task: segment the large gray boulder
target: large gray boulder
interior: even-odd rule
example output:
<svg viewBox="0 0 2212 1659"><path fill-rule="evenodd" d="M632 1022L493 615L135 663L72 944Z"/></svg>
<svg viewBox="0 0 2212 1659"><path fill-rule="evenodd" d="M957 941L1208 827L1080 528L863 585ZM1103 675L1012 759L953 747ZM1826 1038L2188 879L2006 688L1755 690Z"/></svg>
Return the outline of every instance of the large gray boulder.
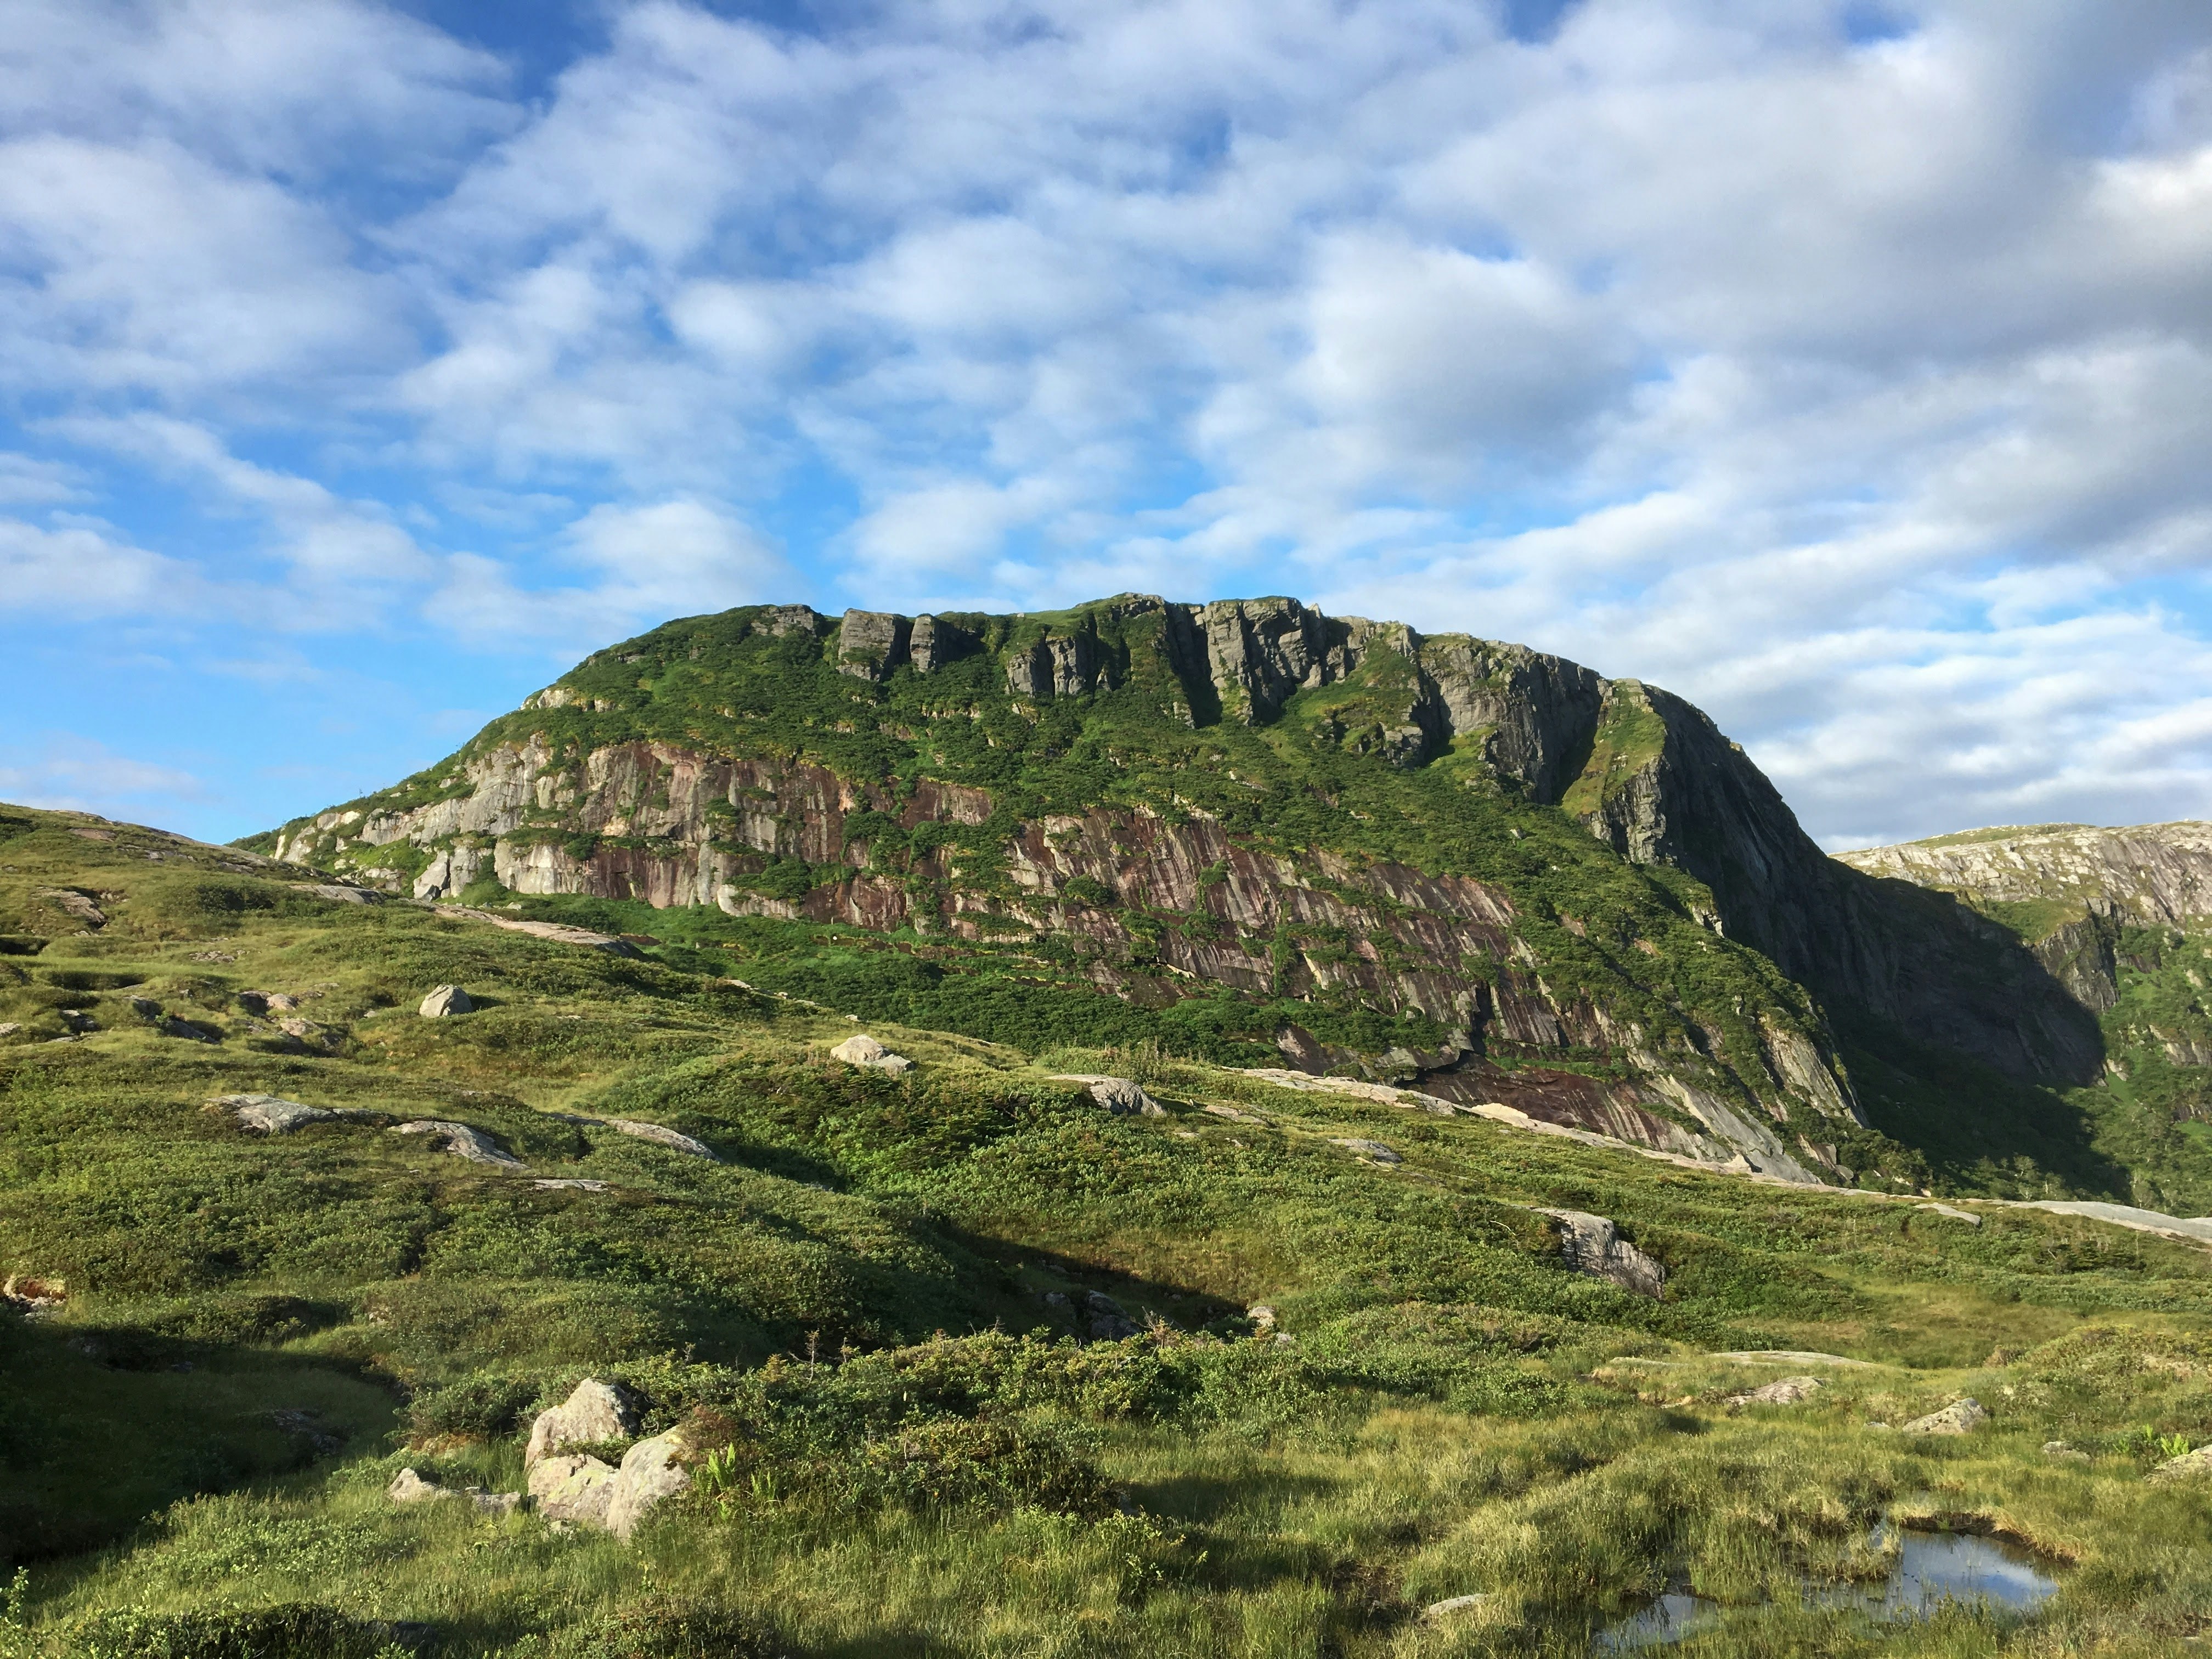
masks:
<svg viewBox="0 0 2212 1659"><path fill-rule="evenodd" d="M417 1120L394 1126L392 1133L432 1136L437 1149L467 1160L501 1168L519 1170L526 1167L522 1161L506 1152L482 1132L471 1127L450 1121Z"/></svg>
<svg viewBox="0 0 2212 1659"><path fill-rule="evenodd" d="M387 1487L387 1498L392 1504L405 1505L458 1496L454 1491L422 1475L413 1468L406 1468L400 1470Z"/></svg>
<svg viewBox="0 0 2212 1659"><path fill-rule="evenodd" d="M1370 1139L1358 1138L1334 1138L1332 1143L1370 1161L1382 1164L1395 1165L1402 1161L1400 1154L1386 1144Z"/></svg>
<svg viewBox="0 0 2212 1659"><path fill-rule="evenodd" d="M2150 1472L2146 1479L2154 1484L2197 1477L2212 1477L2212 1442L2202 1447L2169 1460Z"/></svg>
<svg viewBox="0 0 2212 1659"><path fill-rule="evenodd" d="M692 1474L684 1461L690 1450L682 1427L639 1442L629 1449L623 1460L605 1518L607 1528L626 1541L655 1506L690 1489Z"/></svg>
<svg viewBox="0 0 2212 1659"><path fill-rule="evenodd" d="M616 1494L618 1473L597 1457L574 1454L549 1456L534 1462L528 1473L528 1494L537 1512L546 1520L604 1527Z"/></svg>
<svg viewBox="0 0 2212 1659"><path fill-rule="evenodd" d="M338 1117L337 1112L263 1093L248 1093L219 1097L216 1103L231 1111L241 1128L266 1134L288 1133L307 1123Z"/></svg>
<svg viewBox="0 0 2212 1659"><path fill-rule="evenodd" d="M865 1034L857 1034L830 1050L832 1057L857 1068L877 1069L895 1077L910 1068L911 1061L886 1049L878 1041Z"/></svg>
<svg viewBox="0 0 2212 1659"><path fill-rule="evenodd" d="M712 1150L698 1140L663 1125L640 1121L619 1119L604 1120L605 1125L627 1136L641 1139L714 1163L720 1161Z"/></svg>
<svg viewBox="0 0 2212 1659"><path fill-rule="evenodd" d="M579 1382L565 1402L542 1413L535 1419L526 1452L526 1467L531 1467L570 1446L598 1444L635 1436L640 1424L635 1406L623 1389L599 1379L588 1377Z"/></svg>
<svg viewBox="0 0 2212 1659"><path fill-rule="evenodd" d="M1729 1397L1728 1403L1733 1406L1756 1405L1788 1405L1800 1403L1826 1385L1822 1379L1809 1375L1781 1378L1759 1387Z"/></svg>
<svg viewBox="0 0 2212 1659"><path fill-rule="evenodd" d="M441 985L434 988L422 1001L418 1012L423 1018L440 1018L467 1013L474 1010L474 1003L463 988L454 985Z"/></svg>
<svg viewBox="0 0 2212 1659"><path fill-rule="evenodd" d="M1543 1209L1539 1212L1560 1223L1562 1259L1573 1270L1607 1280L1623 1289L1656 1299L1662 1295L1666 1276L1664 1266L1620 1236L1616 1224L1606 1218L1572 1210Z"/></svg>

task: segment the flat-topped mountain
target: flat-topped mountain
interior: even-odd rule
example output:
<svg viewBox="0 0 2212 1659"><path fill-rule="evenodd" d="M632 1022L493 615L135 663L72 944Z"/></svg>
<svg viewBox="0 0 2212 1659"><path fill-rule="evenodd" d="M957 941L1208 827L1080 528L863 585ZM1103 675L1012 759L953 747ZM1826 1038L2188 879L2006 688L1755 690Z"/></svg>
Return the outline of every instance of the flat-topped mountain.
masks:
<svg viewBox="0 0 2212 1659"><path fill-rule="evenodd" d="M2089 1081L2100 1063L2094 1021L2031 952L1964 905L1863 875L1821 854L1762 773L1701 712L1665 691L1519 646L1323 613L1286 598L1192 605L1125 595L1048 614L921 616L762 605L674 622L592 656L433 769L246 843L276 858L417 896L495 902L591 898L765 920L875 954L861 1000L929 995L940 1024L1002 1030L945 989L963 975L1157 1011L1168 1041L1224 1056L1406 1077L1649 1144L1834 1180L1860 1160L1901 1159L1866 1123L1911 1098L1925 1066L1891 1051L1869 1097L1846 1050L1891 1027L1996 1079Z"/></svg>

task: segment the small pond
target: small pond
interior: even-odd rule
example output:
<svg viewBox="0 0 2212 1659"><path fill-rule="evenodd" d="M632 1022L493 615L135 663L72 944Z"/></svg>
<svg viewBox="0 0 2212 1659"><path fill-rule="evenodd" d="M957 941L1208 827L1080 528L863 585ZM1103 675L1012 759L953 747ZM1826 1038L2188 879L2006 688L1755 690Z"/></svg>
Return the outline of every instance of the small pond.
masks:
<svg viewBox="0 0 2212 1659"><path fill-rule="evenodd" d="M1948 1601L2026 1612L2039 1606L2059 1588L2047 1564L2033 1553L2000 1540L1967 1534L1897 1530L1899 1559L1888 1578L1878 1584L1805 1583L1805 1599L1810 1606L1861 1609L1877 1620L1894 1620L1923 1615ZM1595 1638L1598 1651L1620 1652L1678 1641L1718 1621L1720 1604L1686 1593L1674 1592L1605 1627ZM1879 1525L1869 1541L1880 1547L1893 1534Z"/></svg>

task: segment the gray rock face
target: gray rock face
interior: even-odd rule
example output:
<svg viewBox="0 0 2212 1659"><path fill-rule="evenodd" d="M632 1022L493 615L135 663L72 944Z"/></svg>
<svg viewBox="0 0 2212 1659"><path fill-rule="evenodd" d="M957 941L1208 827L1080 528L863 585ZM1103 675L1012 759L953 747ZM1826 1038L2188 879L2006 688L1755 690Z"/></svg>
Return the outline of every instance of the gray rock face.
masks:
<svg viewBox="0 0 2212 1659"><path fill-rule="evenodd" d="M453 1490L422 1476L412 1467L401 1469L387 1487L387 1498L392 1503L404 1505L459 1496Z"/></svg>
<svg viewBox="0 0 2212 1659"><path fill-rule="evenodd" d="M605 1125L625 1135L655 1144L714 1163L721 1162L712 1150L698 1140L665 1126L640 1121L610 1119L605 1121Z"/></svg>
<svg viewBox="0 0 2212 1659"><path fill-rule="evenodd" d="M1539 1211L1560 1223L1562 1260L1573 1270L1607 1280L1625 1290L1656 1299L1662 1295L1666 1276L1664 1266L1620 1236L1616 1224L1607 1218L1571 1210L1546 1209Z"/></svg>
<svg viewBox="0 0 2212 1659"><path fill-rule="evenodd" d="M1934 1413L1905 1424L1899 1431L1907 1434L1942 1436L1962 1436L1971 1432L1988 1419L1989 1413L1972 1397L1964 1397Z"/></svg>
<svg viewBox="0 0 2212 1659"><path fill-rule="evenodd" d="M633 1437L640 1423L635 1405L625 1391L600 1379L588 1377L579 1382L565 1402L538 1415L526 1449L526 1466L532 1466L569 1446L595 1444Z"/></svg>
<svg viewBox="0 0 2212 1659"><path fill-rule="evenodd" d="M419 1006L418 1012L422 1018L440 1018L467 1013L473 1011L474 1004L462 988L453 985L440 985L427 994Z"/></svg>
<svg viewBox="0 0 2212 1659"><path fill-rule="evenodd" d="M840 631L837 665L841 672L878 682L886 679L893 670L908 660L912 625L904 617L848 609L842 617Z"/></svg>
<svg viewBox="0 0 2212 1659"><path fill-rule="evenodd" d="M41 889L36 896L81 923L88 931L98 931L106 924L107 917L90 895L76 890L60 889Z"/></svg>
<svg viewBox="0 0 2212 1659"><path fill-rule="evenodd" d="M1109 1113L1163 1117L1168 1115L1166 1109L1152 1098L1139 1085L1129 1079L1098 1074L1053 1074L1053 1080L1084 1084L1093 1100Z"/></svg>
<svg viewBox="0 0 2212 1659"><path fill-rule="evenodd" d="M2147 1480L2158 1483L2189 1479L2212 1477L2212 1443L2163 1462L2146 1476Z"/></svg>
<svg viewBox="0 0 2212 1659"><path fill-rule="evenodd" d="M1809 1375L1784 1378L1730 1397L1728 1403L1735 1406L1755 1405L1785 1405L1799 1403L1826 1386L1822 1379Z"/></svg>
<svg viewBox="0 0 2212 1659"><path fill-rule="evenodd" d="M1037 699L1096 691L1105 682L1095 635L1081 632L1072 635L1042 637L1025 651L1010 653L1006 659L1009 687L1015 694Z"/></svg>
<svg viewBox="0 0 2212 1659"><path fill-rule="evenodd" d="M604 1527L616 1493L617 1472L596 1457L582 1455L556 1455L538 1460L530 1467L527 1480L528 1493L536 1511L546 1520Z"/></svg>
<svg viewBox="0 0 2212 1659"><path fill-rule="evenodd" d="M908 659L916 673L926 675L935 672L950 663L973 653L980 643L972 634L935 616L917 617L911 627L908 646Z"/></svg>
<svg viewBox="0 0 2212 1659"><path fill-rule="evenodd" d="M525 1169L523 1162L503 1151L488 1135L472 1127L449 1121L415 1120L395 1126L391 1132L398 1134L431 1136L435 1149L474 1163L505 1169Z"/></svg>
<svg viewBox="0 0 2212 1659"><path fill-rule="evenodd" d="M1386 1144L1370 1139L1353 1138L1334 1138L1331 1143L1378 1164L1395 1165L1401 1162L1401 1155Z"/></svg>
<svg viewBox="0 0 2212 1659"><path fill-rule="evenodd" d="M1085 1296L1085 1309L1089 1334L1094 1340L1115 1340L1140 1334L1142 1328L1131 1319L1120 1304L1103 1292L1093 1290Z"/></svg>

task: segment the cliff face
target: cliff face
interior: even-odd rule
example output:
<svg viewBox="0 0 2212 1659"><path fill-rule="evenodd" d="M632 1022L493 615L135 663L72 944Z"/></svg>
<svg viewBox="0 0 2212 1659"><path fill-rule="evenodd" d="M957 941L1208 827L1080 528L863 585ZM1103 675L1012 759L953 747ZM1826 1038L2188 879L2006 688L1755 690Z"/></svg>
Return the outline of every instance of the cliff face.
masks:
<svg viewBox="0 0 2212 1659"><path fill-rule="evenodd" d="M1972 913L1826 860L1744 753L1680 698L1521 647L1321 613L1283 599L1189 605L1131 594L1045 617L819 615L800 606L761 607L675 623L588 659L428 775L285 828L273 854L434 898L475 890L631 899L978 945L1010 939L1053 942L1098 990L1149 1006L1218 987L1244 996L1420 1015L1446 1033L1442 1048L1388 1060L1334 1050L1288 1021L1277 1041L1293 1064L1397 1072L1674 1150L1729 1148L1777 1170L1835 1167L1832 1130L1856 1127L1856 1111L1816 1003L1753 966L1752 951L1826 999L1846 999L2018 1073L2095 1066L2095 1042L2045 965Z"/></svg>
<svg viewBox="0 0 2212 1659"><path fill-rule="evenodd" d="M2143 925L2182 927L2212 916L2212 823L2179 822L2118 829L2063 824L1984 830L1841 854L1841 860L1861 871L2001 903L2076 903L2091 914L2127 917Z"/></svg>

